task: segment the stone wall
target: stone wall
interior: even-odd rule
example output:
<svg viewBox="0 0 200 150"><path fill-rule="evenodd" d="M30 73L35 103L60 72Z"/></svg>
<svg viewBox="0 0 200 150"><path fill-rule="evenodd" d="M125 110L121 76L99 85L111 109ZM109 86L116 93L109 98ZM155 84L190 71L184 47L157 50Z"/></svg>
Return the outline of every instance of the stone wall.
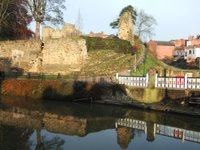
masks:
<svg viewBox="0 0 200 150"><path fill-rule="evenodd" d="M75 28L75 26L71 24L65 24L63 28L61 29L54 29L50 27L43 27L42 34L42 38L44 41L50 39L66 38L67 37L76 37L82 34L81 33L81 32Z"/></svg>
<svg viewBox="0 0 200 150"><path fill-rule="evenodd" d="M131 14L132 13L126 12L122 14L119 21L119 38L121 39L130 41L133 45L134 43L134 27Z"/></svg>
<svg viewBox="0 0 200 150"><path fill-rule="evenodd" d="M42 32L45 32L44 36L45 40L43 42L39 40L30 40L8 41L0 41L0 72L6 72L6 74L11 74L17 72L21 74L30 72L33 73L58 74L58 73L63 74L68 74L73 71L80 70L81 66L83 65L87 58L87 53L86 40L82 39L77 36L80 32L75 29L73 25L65 25L62 30L47 29Z"/></svg>
<svg viewBox="0 0 200 150"><path fill-rule="evenodd" d="M61 74L66 74L72 71L80 70L81 67L85 62L87 58L87 51L86 42L84 39L78 38L74 39L70 38L61 38L59 39L48 39L50 40L44 42L44 48L42 52L43 58L43 70L41 70L45 73L56 74L60 73Z"/></svg>
<svg viewBox="0 0 200 150"><path fill-rule="evenodd" d="M18 40L16 41L0 41L0 70L6 72L7 72L11 71L12 68L17 68L22 69L25 71L27 71L33 67L34 65L35 60L36 60L41 52L41 50L42 42L39 40Z"/></svg>

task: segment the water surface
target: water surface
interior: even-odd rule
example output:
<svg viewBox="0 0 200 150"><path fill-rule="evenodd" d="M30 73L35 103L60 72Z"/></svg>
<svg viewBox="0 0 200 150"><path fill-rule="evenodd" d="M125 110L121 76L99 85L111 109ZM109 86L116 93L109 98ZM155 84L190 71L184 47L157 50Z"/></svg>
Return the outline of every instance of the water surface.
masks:
<svg viewBox="0 0 200 150"><path fill-rule="evenodd" d="M0 100L0 149L3 150L24 150L29 149L34 150L47 149L58 150L62 149L75 150L118 150L123 149L146 150L144 149L153 150L157 149L168 150L178 149L185 150L200 150L200 118L188 116L140 110L133 108L126 108L100 105L88 104L57 102L50 101L36 102L29 100L5 98Z"/></svg>

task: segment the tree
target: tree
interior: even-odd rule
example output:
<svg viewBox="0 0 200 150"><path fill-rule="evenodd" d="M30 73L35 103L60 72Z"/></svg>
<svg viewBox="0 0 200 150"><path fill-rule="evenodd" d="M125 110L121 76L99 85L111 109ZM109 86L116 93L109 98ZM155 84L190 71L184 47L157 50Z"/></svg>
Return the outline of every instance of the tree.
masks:
<svg viewBox="0 0 200 150"><path fill-rule="evenodd" d="M11 11L10 8L11 5L15 4L15 0L1 0L0 5L0 33L2 31L2 27L5 22L4 21L15 11Z"/></svg>
<svg viewBox="0 0 200 150"><path fill-rule="evenodd" d="M110 25L113 29L120 27L119 26L120 17L125 13L127 12L131 14L133 24L135 24L137 13L135 10L133 6L129 5L127 6L121 10L120 15L119 13L119 18L115 21L111 22Z"/></svg>
<svg viewBox="0 0 200 150"><path fill-rule="evenodd" d="M32 17L29 16L27 11L24 5L27 1L25 0L2 0L0 3L0 39L26 39L32 37L32 32L27 27L28 24L32 21Z"/></svg>
<svg viewBox="0 0 200 150"><path fill-rule="evenodd" d="M65 0L26 0L28 1L27 5L30 12L36 23L36 29L35 36L36 38L40 38L40 25L48 22L56 26L64 23L63 18L63 14L62 10L66 9L65 8L64 4Z"/></svg>
<svg viewBox="0 0 200 150"><path fill-rule="evenodd" d="M154 27L152 26L157 25L156 19L153 16L146 14L142 9L138 14L136 21L136 33L138 37L138 38L142 38L151 37L153 34L154 36Z"/></svg>

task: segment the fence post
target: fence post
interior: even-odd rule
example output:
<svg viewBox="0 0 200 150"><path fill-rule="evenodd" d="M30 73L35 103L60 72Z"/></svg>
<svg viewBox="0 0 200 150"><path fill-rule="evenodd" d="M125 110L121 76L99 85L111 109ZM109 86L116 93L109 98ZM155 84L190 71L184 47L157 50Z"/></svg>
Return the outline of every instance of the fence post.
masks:
<svg viewBox="0 0 200 150"><path fill-rule="evenodd" d="M157 88L158 76L158 74L156 72L155 79L155 87Z"/></svg>
<svg viewBox="0 0 200 150"><path fill-rule="evenodd" d="M147 72L146 77L146 87L148 87L149 76Z"/></svg>
<svg viewBox="0 0 200 150"><path fill-rule="evenodd" d="M184 77L185 77L185 89L189 88L188 87L188 80L187 82L188 78L186 73Z"/></svg>

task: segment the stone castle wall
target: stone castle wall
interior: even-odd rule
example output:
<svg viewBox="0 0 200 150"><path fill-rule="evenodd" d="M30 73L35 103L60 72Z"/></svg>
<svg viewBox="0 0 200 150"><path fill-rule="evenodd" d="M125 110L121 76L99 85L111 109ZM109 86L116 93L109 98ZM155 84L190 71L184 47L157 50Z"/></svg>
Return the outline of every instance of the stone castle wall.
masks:
<svg viewBox="0 0 200 150"><path fill-rule="evenodd" d="M86 60L87 56L86 40L79 38L74 39L68 38L61 38L59 39L49 39L48 41L44 42L44 48L42 52L43 56L43 72L46 73L56 74L60 73L63 74L67 74L69 71L74 70L74 71L79 70Z"/></svg>
<svg viewBox="0 0 200 150"><path fill-rule="evenodd" d="M30 40L8 41L0 41L0 72L12 73L12 68L16 68L15 73L17 69L25 73L32 72L38 73L55 74L67 74L73 71L79 70L86 60L87 54L86 41L77 36L81 33L72 25L67 24L60 30L56 30L49 28L45 28L43 31L43 38L44 38L43 42L39 40Z"/></svg>
<svg viewBox="0 0 200 150"><path fill-rule="evenodd" d="M121 39L130 41L133 45L134 43L134 27L131 14L132 13L126 12L125 13L124 12L120 18L119 23L119 38Z"/></svg>
<svg viewBox="0 0 200 150"><path fill-rule="evenodd" d="M54 29L50 27L43 27L42 36L42 38L44 41L50 39L56 39L61 38L72 37L76 37L80 35L81 33L80 31L76 29L74 25L70 24L65 24L63 28L61 29Z"/></svg>
<svg viewBox="0 0 200 150"><path fill-rule="evenodd" d="M1 71L7 72L11 71L12 68L17 68L22 69L25 71L27 71L32 68L32 63L37 59L39 54L41 53L41 49L42 43L40 40L17 40L15 41L0 41L0 67Z"/></svg>

